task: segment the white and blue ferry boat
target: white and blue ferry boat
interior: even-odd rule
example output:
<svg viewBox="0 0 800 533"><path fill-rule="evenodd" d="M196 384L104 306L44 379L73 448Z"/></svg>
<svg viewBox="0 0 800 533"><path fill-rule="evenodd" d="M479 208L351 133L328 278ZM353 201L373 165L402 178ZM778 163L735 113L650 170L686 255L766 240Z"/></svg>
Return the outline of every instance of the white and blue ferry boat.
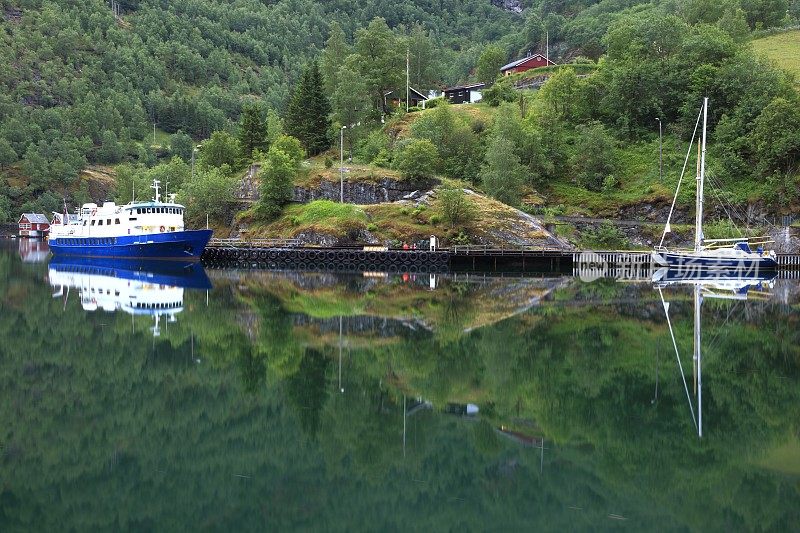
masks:
<svg viewBox="0 0 800 533"><path fill-rule="evenodd" d="M108 258L137 258L187 260L198 260L212 235L212 230L186 230L184 224L185 206L172 202L161 202L159 192L160 181L155 180L152 187L156 191L153 200L148 202L134 202L119 206L112 202L106 202L99 206L93 203L83 204L77 216L55 213L50 229L49 246L55 256L70 256Z"/></svg>

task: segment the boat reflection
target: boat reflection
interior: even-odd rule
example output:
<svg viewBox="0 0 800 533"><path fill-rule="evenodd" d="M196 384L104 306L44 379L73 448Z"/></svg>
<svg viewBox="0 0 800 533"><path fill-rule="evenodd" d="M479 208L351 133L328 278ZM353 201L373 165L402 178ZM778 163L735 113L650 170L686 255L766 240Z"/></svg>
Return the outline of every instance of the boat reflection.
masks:
<svg viewBox="0 0 800 533"><path fill-rule="evenodd" d="M703 428L702 421L702 348L701 312L703 300L709 298L735 300L745 300L749 297L768 297L767 289L772 287L777 274L773 272L732 270L679 269L662 268L654 272L652 279L655 289L659 292L677 361L693 422L697 430L698 436L702 437ZM693 293L693 321L694 325L693 344L693 393L695 401L690 394L669 312L670 304L665 300L663 289L691 286ZM695 402L697 410L695 414Z"/></svg>
<svg viewBox="0 0 800 533"><path fill-rule="evenodd" d="M78 290L82 308L89 313L99 310L107 312L121 311L136 316L152 316L155 324L151 329L154 336L160 336L160 321L163 317L169 322L175 322L177 314L183 311L185 289L211 289L211 284L202 267L197 263L179 263L159 261L127 261L81 258L55 257L49 264L48 279L51 286L58 289L53 295L54 298L63 298L65 307L71 290Z"/></svg>

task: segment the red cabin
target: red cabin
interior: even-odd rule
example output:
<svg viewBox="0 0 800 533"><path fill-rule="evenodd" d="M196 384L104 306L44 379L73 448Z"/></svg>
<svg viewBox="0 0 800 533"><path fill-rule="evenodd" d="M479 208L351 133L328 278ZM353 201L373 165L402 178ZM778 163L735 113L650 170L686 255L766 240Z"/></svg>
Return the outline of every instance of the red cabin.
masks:
<svg viewBox="0 0 800 533"><path fill-rule="evenodd" d="M23 213L18 223L19 227L19 236L24 237L39 238L44 236L49 229L50 224L48 219L44 214L28 213Z"/></svg>
<svg viewBox="0 0 800 533"><path fill-rule="evenodd" d="M556 64L543 55L537 53L515 61L501 67L501 73L505 76L532 69Z"/></svg>

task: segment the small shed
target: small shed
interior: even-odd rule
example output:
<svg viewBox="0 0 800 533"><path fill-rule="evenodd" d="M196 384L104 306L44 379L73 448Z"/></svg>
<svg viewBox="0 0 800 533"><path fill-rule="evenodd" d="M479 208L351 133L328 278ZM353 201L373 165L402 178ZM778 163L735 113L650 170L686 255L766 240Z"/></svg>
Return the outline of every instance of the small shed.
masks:
<svg viewBox="0 0 800 533"><path fill-rule="evenodd" d="M19 230L19 236L24 237L39 238L44 236L49 229L50 224L48 219L44 214L30 213L23 213L18 222Z"/></svg>
<svg viewBox="0 0 800 533"><path fill-rule="evenodd" d="M538 53L534 54L531 54L524 58L516 60L501 67L500 71L505 76L526 71L532 69L556 64L543 55Z"/></svg>
<svg viewBox="0 0 800 533"><path fill-rule="evenodd" d="M479 102L482 98L482 91L485 87L485 83L475 83L473 84L462 85L444 89L444 96L451 104L474 103Z"/></svg>

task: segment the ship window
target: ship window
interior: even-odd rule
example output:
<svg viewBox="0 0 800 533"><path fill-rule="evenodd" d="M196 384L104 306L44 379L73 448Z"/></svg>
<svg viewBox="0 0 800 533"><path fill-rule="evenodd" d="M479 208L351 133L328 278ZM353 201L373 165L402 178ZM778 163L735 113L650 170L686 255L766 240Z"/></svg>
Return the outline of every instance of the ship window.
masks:
<svg viewBox="0 0 800 533"><path fill-rule="evenodd" d="M111 219L107 219L107 225L111 225L112 223Z"/></svg>
<svg viewBox="0 0 800 533"><path fill-rule="evenodd" d="M152 213L152 208L147 208L147 213Z"/></svg>
<svg viewBox="0 0 800 533"><path fill-rule="evenodd" d="M115 219L115 224L120 224L120 219L116 218L118 219Z"/></svg>
<svg viewBox="0 0 800 533"><path fill-rule="evenodd" d="M91 220L91 224L89 225L94 226L95 226L95 222L96 222L95 220Z"/></svg>
<svg viewBox="0 0 800 533"><path fill-rule="evenodd" d="M98 226L102 226L103 224L103 220L99 220L98 225Z"/></svg>

